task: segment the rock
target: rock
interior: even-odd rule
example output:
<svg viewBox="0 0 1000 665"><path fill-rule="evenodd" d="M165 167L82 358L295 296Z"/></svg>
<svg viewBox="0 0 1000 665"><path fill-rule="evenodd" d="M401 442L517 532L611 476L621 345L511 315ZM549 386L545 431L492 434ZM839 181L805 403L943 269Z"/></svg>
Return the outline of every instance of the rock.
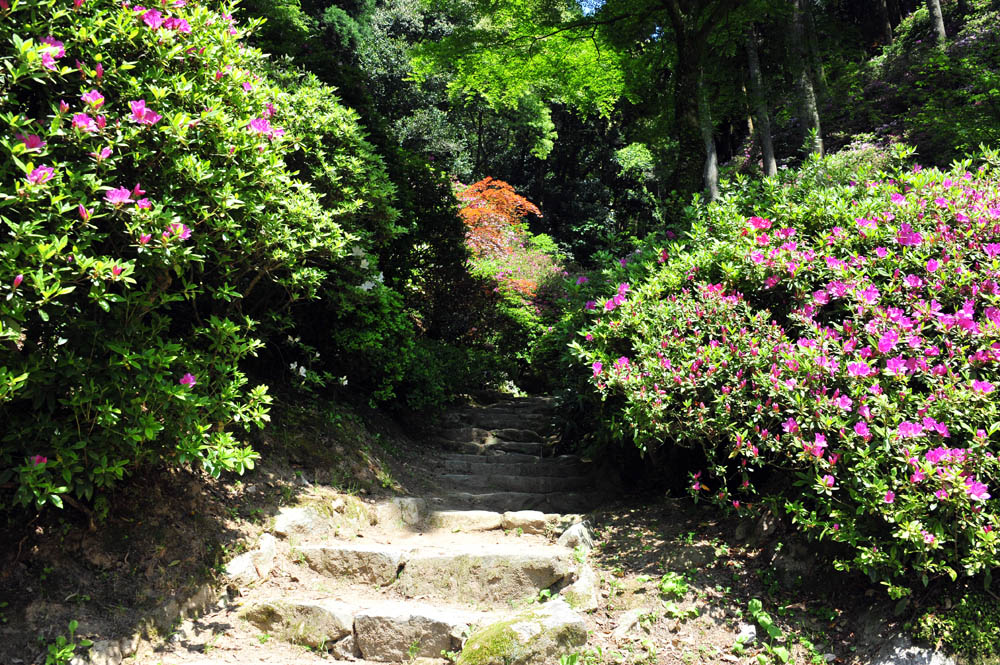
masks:
<svg viewBox="0 0 1000 665"><path fill-rule="evenodd" d="M280 537L285 538L294 535L307 534L315 530L318 525L319 517L314 511L306 507L295 506L293 507L282 507L275 517L272 531Z"/></svg>
<svg viewBox="0 0 1000 665"><path fill-rule="evenodd" d="M795 542L789 542L780 551L776 552L771 564L777 575L778 580L783 587L790 589L801 585L802 581L808 577L813 569L813 564L815 557L805 545Z"/></svg>
<svg viewBox="0 0 1000 665"><path fill-rule="evenodd" d="M251 584L268 576L273 568L276 551L276 539L270 534L263 534L256 549L238 556L231 560L226 566L225 575L232 584L240 586Z"/></svg>
<svg viewBox="0 0 1000 665"><path fill-rule="evenodd" d="M736 641L746 646L755 644L757 640L757 633L755 624L745 623L741 623L739 626L739 630L736 639Z"/></svg>
<svg viewBox="0 0 1000 665"><path fill-rule="evenodd" d="M598 608L600 600L600 582L596 573L590 565L582 564L578 571L576 580L560 592L560 596L566 599L571 607L579 611L589 612Z"/></svg>
<svg viewBox="0 0 1000 665"><path fill-rule="evenodd" d="M381 545L355 544L344 544L300 547L298 551L303 555L310 568L315 571L354 582L360 582L385 586L394 582L403 561L403 553L392 547Z"/></svg>
<svg viewBox="0 0 1000 665"><path fill-rule="evenodd" d="M515 531L520 528L523 533L534 534L545 534L549 521L548 516L540 511L527 510L523 511L510 511L503 513L501 527L505 530Z"/></svg>
<svg viewBox="0 0 1000 665"><path fill-rule="evenodd" d="M576 524L567 529L558 539L557 544L572 549L582 546L585 551L589 551L593 548L594 542L592 533L589 522L584 521Z"/></svg>
<svg viewBox="0 0 1000 665"><path fill-rule="evenodd" d="M547 603L531 607L505 620L485 626L471 635L455 665L493 665L500 662L509 665L551 665L559 662L560 657L585 645L587 638L586 627L582 619L561 599L555 599Z"/></svg>
<svg viewBox="0 0 1000 665"><path fill-rule="evenodd" d="M142 637L141 633L134 633L133 635L121 639L119 643L123 658L127 658L135 655L142 641Z"/></svg>
<svg viewBox="0 0 1000 665"><path fill-rule="evenodd" d="M396 497L387 502L382 503L377 506L378 522L386 525L407 526L414 526L420 524L427 512L427 505L425 500L421 498L403 497Z"/></svg>
<svg viewBox="0 0 1000 665"><path fill-rule="evenodd" d="M361 653L357 646L355 638L353 634L351 634L336 643L331 650L331 654L335 659L342 660L354 660L361 657Z"/></svg>
<svg viewBox="0 0 1000 665"><path fill-rule="evenodd" d="M502 606L511 600L537 596L539 591L550 587L566 578L571 570L569 554L552 546L527 549L502 545L491 545L465 550L416 550L409 553L396 583L398 591L408 597L424 596L443 599L456 599L465 603L486 603Z"/></svg>
<svg viewBox="0 0 1000 665"><path fill-rule="evenodd" d="M750 538L750 544L757 546L764 544L779 528L779 522L776 516L770 510L766 510L761 516L754 527L753 531Z"/></svg>
<svg viewBox="0 0 1000 665"><path fill-rule="evenodd" d="M253 605L241 611L241 616L263 632L267 633L279 639L316 648L324 647L350 635L353 628L353 618L349 607L330 601L275 601Z"/></svg>
<svg viewBox="0 0 1000 665"><path fill-rule="evenodd" d="M487 531L501 528L501 516L498 512L478 510L456 510L452 511L438 511L433 513L429 521L431 525L439 529L463 531L467 532L476 531Z"/></svg>
<svg viewBox="0 0 1000 665"><path fill-rule="evenodd" d="M626 640L628 636L639 624L640 617L648 611L643 608L635 608L622 613L618 618L615 629L612 634L612 639L618 642Z"/></svg>
<svg viewBox="0 0 1000 665"><path fill-rule="evenodd" d="M123 655L119 643L115 641L104 640L94 642L86 653L75 656L69 661L69 665L120 665L123 659Z"/></svg>
<svg viewBox="0 0 1000 665"><path fill-rule="evenodd" d="M881 647L871 665L955 665L956 661L943 653L928 647L915 645L908 637L901 635L892 639Z"/></svg>
<svg viewBox="0 0 1000 665"><path fill-rule="evenodd" d="M463 636L468 630L473 615L452 610L418 605L393 604L379 608L360 611L355 615L354 630L357 646L361 656L367 660L398 663L417 657L440 657L442 651L453 651L461 648Z"/></svg>

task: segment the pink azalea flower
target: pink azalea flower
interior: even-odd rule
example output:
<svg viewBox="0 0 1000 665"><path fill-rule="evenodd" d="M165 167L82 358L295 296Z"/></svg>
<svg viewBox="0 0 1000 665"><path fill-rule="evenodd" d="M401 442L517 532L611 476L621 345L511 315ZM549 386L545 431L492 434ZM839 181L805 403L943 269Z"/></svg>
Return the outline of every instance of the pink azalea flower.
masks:
<svg viewBox="0 0 1000 665"><path fill-rule="evenodd" d="M276 113L276 109L273 104L269 102L264 105L265 110L264 113L266 117L273 117Z"/></svg>
<svg viewBox="0 0 1000 665"><path fill-rule="evenodd" d="M114 265L111 270L112 276L112 278L116 278L120 276L124 269L116 265Z"/></svg>
<svg viewBox="0 0 1000 665"><path fill-rule="evenodd" d="M144 245L148 244L151 239L151 234L141 234L139 240L140 245Z"/></svg>
<svg viewBox="0 0 1000 665"><path fill-rule="evenodd" d="M40 61L43 67L44 68L50 70L57 70L57 65L51 53L46 51L41 54Z"/></svg>
<svg viewBox="0 0 1000 665"><path fill-rule="evenodd" d="M140 209L150 209L152 206L151 202L147 198L143 198L136 201L136 206Z"/></svg>
<svg viewBox="0 0 1000 665"><path fill-rule="evenodd" d="M580 276L576 281L576 285L581 285L585 284L590 280L585 276Z"/></svg>
<svg viewBox="0 0 1000 665"><path fill-rule="evenodd" d="M748 220L752 227L759 230L766 230L771 228L772 224L770 220L764 218L756 217L752 217Z"/></svg>
<svg viewBox="0 0 1000 665"><path fill-rule="evenodd" d="M898 426L898 435L902 438L912 438L922 436L924 432L922 424L905 421Z"/></svg>
<svg viewBox="0 0 1000 665"><path fill-rule="evenodd" d="M127 203L133 202L130 190L120 186L119 188L111 189L105 193L105 200L109 203L117 207Z"/></svg>
<svg viewBox="0 0 1000 665"><path fill-rule="evenodd" d="M595 362L592 364L593 376L596 377L601 374L604 365L600 362Z"/></svg>
<svg viewBox="0 0 1000 665"><path fill-rule="evenodd" d="M892 490L885 492L884 501L885 503L890 504L894 503L895 498L895 494Z"/></svg>
<svg viewBox="0 0 1000 665"><path fill-rule="evenodd" d="M870 430L867 424L863 421L860 421L854 425L854 429L855 433L864 438L867 439L871 436Z"/></svg>
<svg viewBox="0 0 1000 665"><path fill-rule="evenodd" d="M73 116L72 123L72 127L77 130L87 133L92 133L97 131L97 127L93 119L88 115L84 113L78 113Z"/></svg>
<svg viewBox="0 0 1000 665"><path fill-rule="evenodd" d="M241 84L242 89L246 92L251 92L253 88L253 85L249 82L245 82Z"/></svg>
<svg viewBox="0 0 1000 665"><path fill-rule="evenodd" d="M96 109L101 107L104 103L105 99L103 95L95 89L92 90L84 94L81 98L83 102L92 106Z"/></svg>
<svg viewBox="0 0 1000 665"><path fill-rule="evenodd" d="M26 149L30 151L42 148L46 145L46 142L41 140L39 136L34 134L26 136L17 133L16 138L21 141Z"/></svg>
<svg viewBox="0 0 1000 665"><path fill-rule="evenodd" d="M891 352L898 342L899 337L897 332L893 330L889 330L880 337L878 344L878 351L883 354Z"/></svg>
<svg viewBox="0 0 1000 665"><path fill-rule="evenodd" d="M936 537L932 534L926 531L927 530L922 530L923 539L926 544L934 544L936 541Z"/></svg>
<svg viewBox="0 0 1000 665"><path fill-rule="evenodd" d="M267 134L272 130L269 121L265 118L259 117L251 120L248 125L248 128L251 132L263 134Z"/></svg>
<svg viewBox="0 0 1000 665"><path fill-rule="evenodd" d="M1000 243L987 243L983 245L983 249L989 258L996 258L1000 253Z"/></svg>
<svg viewBox="0 0 1000 665"><path fill-rule="evenodd" d="M93 152L89 153L96 161L100 162L108 158L112 154L112 150L108 147L103 147L99 152Z"/></svg>
<svg viewBox="0 0 1000 665"><path fill-rule="evenodd" d="M938 270L940 264L936 259L931 259L927 261L926 267L927 271L932 273Z"/></svg>
<svg viewBox="0 0 1000 665"><path fill-rule="evenodd" d="M78 211L79 215L84 222L87 222L90 218L93 212L93 209L88 209L82 204L78 204Z"/></svg>
<svg viewBox="0 0 1000 665"><path fill-rule="evenodd" d="M27 178L28 184L37 185L43 184L51 180L54 174L54 168L42 165L35 168L28 174Z"/></svg>
<svg viewBox="0 0 1000 665"><path fill-rule="evenodd" d="M168 225L168 229L162 233L163 238L169 240L171 236L175 236L182 240L187 240L192 234L191 229L185 225L180 223L173 222Z"/></svg>
<svg viewBox="0 0 1000 665"><path fill-rule="evenodd" d="M190 373L185 373L179 381L180 384L185 386L192 387L197 383L196 377Z"/></svg>
<svg viewBox="0 0 1000 665"><path fill-rule="evenodd" d="M835 480L834 476L828 474L821 477L821 481L824 486L828 488L833 488L835 484Z"/></svg>
<svg viewBox="0 0 1000 665"><path fill-rule="evenodd" d="M169 30L172 30L182 34L187 34L191 33L191 25L184 19L171 17L166 19L163 23L163 27Z"/></svg>
<svg viewBox="0 0 1000 665"><path fill-rule="evenodd" d="M45 50L51 54L55 58L61 58L65 56L65 51L63 42L55 39L51 36L46 37L41 39L40 42L46 45Z"/></svg>
<svg viewBox="0 0 1000 665"><path fill-rule="evenodd" d="M68 112L70 107L69 106L64 100L60 100L59 105L59 109L60 113L64 113Z"/></svg>
<svg viewBox="0 0 1000 665"><path fill-rule="evenodd" d="M46 457L41 455L35 455L30 458L34 466L38 466L44 464L48 461Z"/></svg>
<svg viewBox="0 0 1000 665"><path fill-rule="evenodd" d="M988 394L994 391L995 386L991 382L976 380L972 380L971 387L974 392L978 392L984 394Z"/></svg>
<svg viewBox="0 0 1000 665"><path fill-rule="evenodd" d="M847 365L849 375L855 377L863 377L871 375L873 371L871 367L865 363L861 362L852 362Z"/></svg>
<svg viewBox="0 0 1000 665"><path fill-rule="evenodd" d="M128 102L132 112L130 118L133 121L141 124L152 125L162 119L162 116L156 113L147 107L143 98L138 100Z"/></svg>
<svg viewBox="0 0 1000 665"><path fill-rule="evenodd" d="M98 63L95 67L95 75L96 79L100 80L103 76L104 70L102 64Z"/></svg>
<svg viewBox="0 0 1000 665"><path fill-rule="evenodd" d="M156 10L149 10L145 12L141 16L143 22L152 30L156 30L163 26L164 20L161 13Z"/></svg>
<svg viewBox="0 0 1000 665"><path fill-rule="evenodd" d="M892 202L897 205L904 205L906 200L902 194L898 193L892 193L891 198Z"/></svg>
<svg viewBox="0 0 1000 665"><path fill-rule="evenodd" d="M596 308L596 302L591 300L592 301L587 301L585 304L585 310L595 310Z"/></svg>
<svg viewBox="0 0 1000 665"><path fill-rule="evenodd" d="M23 274L17 274L13 280L12 284L14 289L17 289L22 282L24 277L23 278Z"/></svg>

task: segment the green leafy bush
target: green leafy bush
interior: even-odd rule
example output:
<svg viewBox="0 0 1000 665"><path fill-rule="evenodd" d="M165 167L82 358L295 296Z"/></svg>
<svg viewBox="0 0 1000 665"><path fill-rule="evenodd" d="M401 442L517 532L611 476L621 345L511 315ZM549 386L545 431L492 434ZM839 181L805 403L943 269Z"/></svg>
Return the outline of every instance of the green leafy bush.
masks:
<svg viewBox="0 0 1000 665"><path fill-rule="evenodd" d="M897 580L978 574L996 566L1000 518L990 494L1000 477L997 455L1000 416L994 394L1000 383L1000 175L986 167L972 173L963 165L948 173L921 168L852 180L831 177L850 155L813 161L799 173L737 190L700 213L688 237L661 252L648 280L620 284L615 293L592 305L592 320L575 347L597 392L617 410L636 444L647 450L676 446L699 449L705 462L687 481L692 493L738 509L761 498L782 509L808 537L838 543L837 568L861 570L887 583L893 596L907 593Z"/></svg>
<svg viewBox="0 0 1000 665"><path fill-rule="evenodd" d="M7 230L0 244L0 398L4 428L0 458L0 504L61 505L63 496L91 499L141 463L199 464L211 473L249 468L256 456L234 433L264 423L269 400L265 386L250 387L240 363L294 323L295 304L323 295L331 288L366 293L361 287L376 276L376 265L362 266L363 257L344 258L347 248L379 242L396 233L386 177L351 114L313 77L275 69L240 41L247 34L224 6L218 12L196 2L173 1L155 10L102 0L69 3L20 0L1 7L0 110L0 223Z"/></svg>

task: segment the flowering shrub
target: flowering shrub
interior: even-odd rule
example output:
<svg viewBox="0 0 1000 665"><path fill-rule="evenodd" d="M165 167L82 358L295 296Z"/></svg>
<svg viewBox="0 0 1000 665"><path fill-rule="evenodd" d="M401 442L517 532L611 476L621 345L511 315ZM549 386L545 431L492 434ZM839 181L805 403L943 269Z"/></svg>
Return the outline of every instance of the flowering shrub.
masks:
<svg viewBox="0 0 1000 665"><path fill-rule="evenodd" d="M250 468L256 455L232 432L264 423L269 399L264 386L250 388L239 363L295 321L281 312L330 288L362 290L364 279L376 285L376 267L365 263L363 247L395 233L387 198L392 189L350 113L310 76L271 70L260 53L241 44L245 31L228 12L185 0L164 1L150 8L103 0L0 2L0 78L4 91L0 104L0 221L7 231L0 243L0 405L4 422L0 452L0 504L62 505L64 496L90 500L142 463L199 464L211 473ZM349 242L362 256L342 259ZM308 168L310 182L296 173Z"/></svg>
<svg viewBox="0 0 1000 665"><path fill-rule="evenodd" d="M907 593L893 581L913 573L923 578L977 574L996 566L1000 515L993 498L999 479L1000 412L996 400L1000 377L1000 172L987 168L946 172L917 168L888 177L847 182L814 177L827 171L826 162L816 161L784 184L764 184L761 191L728 196L707 211L686 240L664 250L651 277L638 285L623 284L594 305L585 340L574 344L595 389L620 407L639 447L677 445L702 449L706 463L689 478L691 492L739 509L761 498L781 508L808 537L840 543L839 569L857 569L887 581L894 596Z"/></svg>

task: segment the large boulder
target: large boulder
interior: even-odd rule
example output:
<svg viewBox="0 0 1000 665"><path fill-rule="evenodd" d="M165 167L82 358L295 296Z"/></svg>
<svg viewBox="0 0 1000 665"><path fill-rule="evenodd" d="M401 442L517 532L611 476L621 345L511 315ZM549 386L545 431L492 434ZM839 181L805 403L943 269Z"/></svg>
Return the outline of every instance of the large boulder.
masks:
<svg viewBox="0 0 1000 665"><path fill-rule="evenodd" d="M501 663L508 665L551 665L558 662L561 656L577 650L586 644L587 636L586 627L581 617L574 612L564 600L556 599L547 603L534 606L502 621L485 626L472 634L455 665L494 665Z"/></svg>

